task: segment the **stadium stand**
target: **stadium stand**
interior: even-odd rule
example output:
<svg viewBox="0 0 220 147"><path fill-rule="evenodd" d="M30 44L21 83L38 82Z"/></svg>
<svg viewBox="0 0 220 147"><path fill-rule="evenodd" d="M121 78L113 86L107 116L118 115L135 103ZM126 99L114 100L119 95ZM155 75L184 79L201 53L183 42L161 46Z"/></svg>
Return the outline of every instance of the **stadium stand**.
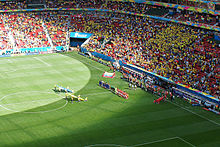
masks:
<svg viewBox="0 0 220 147"><path fill-rule="evenodd" d="M104 0L79 0L81 1L75 0L64 0L66 1L60 0L54 0L56 1L47 0L46 3L48 8L101 8L102 6L106 1Z"/></svg>
<svg viewBox="0 0 220 147"><path fill-rule="evenodd" d="M69 16L64 14L58 14L55 12L51 13L44 13L44 16L45 24L48 30L54 46L65 46L66 44L66 38L68 26L68 22Z"/></svg>
<svg viewBox="0 0 220 147"><path fill-rule="evenodd" d="M13 47L13 46L10 41L9 38L8 30L6 28L5 24L3 20L3 15L1 15L0 18L0 50L7 49L5 50L10 49L14 48Z"/></svg>
<svg viewBox="0 0 220 147"><path fill-rule="evenodd" d="M158 22L154 20L144 20L139 17L131 17L121 16L127 18L124 21L120 16L108 17L112 19L103 18L102 23L97 23L93 20L98 20L96 14L92 18L91 15L82 15L84 16L72 19L71 23L75 25L76 30L97 34L87 46L88 50L99 52L117 59L121 59L128 63L134 64L143 67L148 70L156 73L162 76L167 77L175 81L211 94L216 94L215 90L219 87L218 78L218 71L219 63L218 59L220 49L218 44L207 40L212 38L212 32L208 32L206 31L175 24L171 24L166 22ZM106 35L106 40L111 40L111 44L103 45L98 41L101 36L101 34ZM207 50L211 53L206 54Z"/></svg>
<svg viewBox="0 0 220 147"><path fill-rule="evenodd" d="M39 14L31 13L25 13L8 14L8 13L4 15L5 19L5 24L6 22L8 26L14 37L15 43L17 48L28 48L45 47L50 46L42 25L42 20Z"/></svg>
<svg viewBox="0 0 220 147"><path fill-rule="evenodd" d="M217 16L216 16L209 14L195 12L191 11L183 10L172 9L173 13L171 13L168 15L166 15L166 18L174 19L184 21L188 21L197 23L201 23L215 26L219 26L220 28L220 22L218 14Z"/></svg>
<svg viewBox="0 0 220 147"><path fill-rule="evenodd" d="M54 46L66 46L67 32L72 32L76 31L92 33L95 34L86 47L91 52L95 51L112 57L115 59L120 59L125 62L145 68L147 70L169 78L178 83L181 83L205 92L212 95L220 96L219 88L220 62L219 64L220 49L219 42L213 41L213 32L207 30L190 27L177 24L150 19L145 17L141 17L116 13L90 12L70 12L66 13L62 12L52 11L53 12L7 13L1 15L0 26L1 44L0 49L13 49L13 40L16 48L25 48L44 47L51 46L43 26L44 23ZM137 3L130 2L102 1L96 0L90 1L86 0L76 1L70 1L68 0L64 2L60 0L52 1L46 1L47 7L52 8L74 7L83 8L98 8L114 10L120 10L160 16L185 21L189 21L219 26L219 16L188 11L172 10L176 12L170 16L168 8ZM16 4L12 3L2 3L4 9L25 8L25 3L17 2ZM13 38L10 40L10 31ZM104 40L100 41L102 37Z"/></svg>
<svg viewBox="0 0 220 147"><path fill-rule="evenodd" d="M17 0L19 1L0 1L0 8L3 10L18 9L23 9L27 8L26 3L26 1L19 0L21 1Z"/></svg>
<svg viewBox="0 0 220 147"><path fill-rule="evenodd" d="M99 8L105 9L116 10L120 10L125 11L138 13L156 16L160 16L173 19L184 21L188 21L198 23L202 23L211 25L220 26L219 17L218 15L216 16L210 14L208 15L204 13L200 13L193 11L184 10L169 8L161 6L150 5L142 3L138 3L125 1L106 1L108 2L100 1L90 1L92 2L85 0L77 1L66 1L63 3L62 1L56 0L58 1L48 1L48 7L57 8L65 8L63 7L69 8L73 8L77 7L82 8L94 8L101 9ZM182 1L177 4L183 4L186 3ZM187 4L190 4L195 2L188 1ZM189 5L192 6L197 6L195 5ZM173 2L174 3L176 4L177 3ZM173 13L168 13L171 12Z"/></svg>

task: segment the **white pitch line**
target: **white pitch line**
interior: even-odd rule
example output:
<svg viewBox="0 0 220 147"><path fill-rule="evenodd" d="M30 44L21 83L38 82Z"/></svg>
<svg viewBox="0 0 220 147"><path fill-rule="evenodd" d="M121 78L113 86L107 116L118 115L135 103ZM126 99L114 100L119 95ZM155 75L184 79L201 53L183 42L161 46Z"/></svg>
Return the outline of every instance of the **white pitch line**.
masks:
<svg viewBox="0 0 220 147"><path fill-rule="evenodd" d="M146 145L156 143L165 141L169 140L178 139L178 137L170 137L172 138L168 138L154 141L144 143L140 144L133 145L131 146L127 146L130 147L134 147Z"/></svg>
<svg viewBox="0 0 220 147"><path fill-rule="evenodd" d="M184 142L191 146L196 147L190 143L179 137L170 137L172 138L167 138L154 141L144 143L140 144L132 145L127 146L129 145L125 145L111 144L97 144L85 146L86 147L102 146L111 146L126 147L135 147L140 146L147 145L160 142L171 140L175 139L179 139Z"/></svg>
<svg viewBox="0 0 220 147"><path fill-rule="evenodd" d="M6 110L14 112L30 113L43 113L55 111L63 108L68 104L68 101L66 101L66 103L62 106L55 109L50 110L46 111L42 111L32 112L21 112L24 110L20 111L19 111L11 109L8 108L3 106L4 105L0 105L0 107L4 108ZM18 93L13 93L3 96L0 100L1 102L5 97L19 93L25 93L23 92L16 92ZM28 91L31 92L37 92L48 93L58 95L60 98L61 96L55 93L43 91ZM58 99L57 97L56 99Z"/></svg>
<svg viewBox="0 0 220 147"><path fill-rule="evenodd" d="M104 71L106 71L102 69L92 65L86 62L79 60L78 61L88 65L92 67L98 69L96 70ZM65 55L60 54L60 55L65 56ZM89 59L92 61L94 60ZM70 57L69 55L68 57ZM87 59L88 59L88 58L87 57ZM77 59L76 58L76 60L77 60Z"/></svg>
<svg viewBox="0 0 220 147"><path fill-rule="evenodd" d="M29 113L33 113L31 114L38 113L44 113L49 112L56 111L63 108L67 105L68 101L66 101L66 103L62 106L58 108L50 110L44 111L30 112L23 112L21 111L26 111L28 110L16 111L18 110L13 110L3 106L4 105L0 105L0 107L4 108L4 109L9 111L16 112ZM34 102L32 101L31 101L29 102ZM11 104L12 104L12 103L11 102Z"/></svg>
<svg viewBox="0 0 220 147"><path fill-rule="evenodd" d="M183 107L178 105L178 104L168 101L170 103L183 109L187 111L192 113L193 114L198 116L210 122L219 126L220 126L220 123L216 122L205 117L201 115L197 114L197 113Z"/></svg>
<svg viewBox="0 0 220 147"><path fill-rule="evenodd" d="M37 57L32 57L39 61L43 63L48 66L52 66L51 65L41 59Z"/></svg>
<svg viewBox="0 0 220 147"><path fill-rule="evenodd" d="M176 137L178 138L189 145L193 147L197 147L196 146L187 141L180 137Z"/></svg>
<svg viewBox="0 0 220 147"><path fill-rule="evenodd" d="M54 100L59 99L63 99L61 98L49 98L47 99L34 100L30 101L24 101L16 103L0 104L2 105L0 106L5 106L18 104L29 103L39 102L42 101L47 101L53 99Z"/></svg>
<svg viewBox="0 0 220 147"><path fill-rule="evenodd" d="M44 113L56 111L61 109L65 107L68 103L67 99L66 102L63 106L62 106L55 109L50 110L46 111L42 111L32 112L22 112L25 113L35 114L38 113Z"/></svg>
<svg viewBox="0 0 220 147"><path fill-rule="evenodd" d="M92 65L82 61L79 61L90 66L97 69L97 70L104 71L106 70L104 70Z"/></svg>
<svg viewBox="0 0 220 147"><path fill-rule="evenodd" d="M8 108L1 105L0 106L1 107L9 111L15 112L19 112L21 111L12 110Z"/></svg>
<svg viewBox="0 0 220 147"><path fill-rule="evenodd" d="M88 65L101 71L106 71L102 69L92 65L86 62L79 60L78 61ZM60 55L65 56L65 55L60 54ZM68 57L70 57L69 55ZM88 59L88 58L87 57L87 59ZM76 60L77 60L77 59L76 58ZM93 61L93 60L92 59L92 61Z"/></svg>

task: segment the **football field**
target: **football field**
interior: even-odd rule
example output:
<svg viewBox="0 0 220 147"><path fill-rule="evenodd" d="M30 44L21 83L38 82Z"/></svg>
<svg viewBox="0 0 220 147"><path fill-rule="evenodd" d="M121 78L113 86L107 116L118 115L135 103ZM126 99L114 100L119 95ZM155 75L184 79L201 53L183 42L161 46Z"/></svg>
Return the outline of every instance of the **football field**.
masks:
<svg viewBox="0 0 220 147"><path fill-rule="evenodd" d="M115 79L108 79L101 77L104 71L109 71L108 67L77 54L75 51L70 53L41 55L35 56L27 56L0 58L0 146L74 146L78 147L85 146L91 147L98 146L179 146L220 146L220 117L213 113L202 110L200 107L193 107L181 100L176 99L175 102L164 102L160 104L154 104L153 101L156 97L150 93L144 91L138 88L137 90L129 90L127 82L121 79L121 74L117 71ZM82 97L88 97L88 102L69 102L64 98L65 94L53 91L55 83L64 87L69 87ZM127 92L130 96L128 100L123 99L104 89L98 86L98 80L103 80L108 82L112 85Z"/></svg>

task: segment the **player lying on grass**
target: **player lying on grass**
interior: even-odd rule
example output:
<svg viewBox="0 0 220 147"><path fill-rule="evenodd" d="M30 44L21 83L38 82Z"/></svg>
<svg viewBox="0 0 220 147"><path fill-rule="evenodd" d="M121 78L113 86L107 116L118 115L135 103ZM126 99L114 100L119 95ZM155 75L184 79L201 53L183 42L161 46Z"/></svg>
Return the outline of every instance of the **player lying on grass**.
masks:
<svg viewBox="0 0 220 147"><path fill-rule="evenodd" d="M86 98L81 98L81 96L80 95L76 96L74 94L66 93L65 97L66 99L70 98L72 103L74 102L72 101L78 101L76 102L84 101L88 101L88 100L87 96Z"/></svg>
<svg viewBox="0 0 220 147"><path fill-rule="evenodd" d="M54 86L54 91L64 92L68 93L66 92L73 93L74 93L74 90L69 89L69 87L65 88L61 86L57 85Z"/></svg>

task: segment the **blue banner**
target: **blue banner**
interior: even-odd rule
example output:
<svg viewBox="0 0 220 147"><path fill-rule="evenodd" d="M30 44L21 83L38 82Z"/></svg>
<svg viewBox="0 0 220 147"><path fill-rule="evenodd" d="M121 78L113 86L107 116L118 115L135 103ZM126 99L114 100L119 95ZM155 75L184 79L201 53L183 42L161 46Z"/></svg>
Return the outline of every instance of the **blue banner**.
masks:
<svg viewBox="0 0 220 147"><path fill-rule="evenodd" d="M91 37L93 34L92 33L88 33L76 32L70 32L70 38L82 38L86 39Z"/></svg>

